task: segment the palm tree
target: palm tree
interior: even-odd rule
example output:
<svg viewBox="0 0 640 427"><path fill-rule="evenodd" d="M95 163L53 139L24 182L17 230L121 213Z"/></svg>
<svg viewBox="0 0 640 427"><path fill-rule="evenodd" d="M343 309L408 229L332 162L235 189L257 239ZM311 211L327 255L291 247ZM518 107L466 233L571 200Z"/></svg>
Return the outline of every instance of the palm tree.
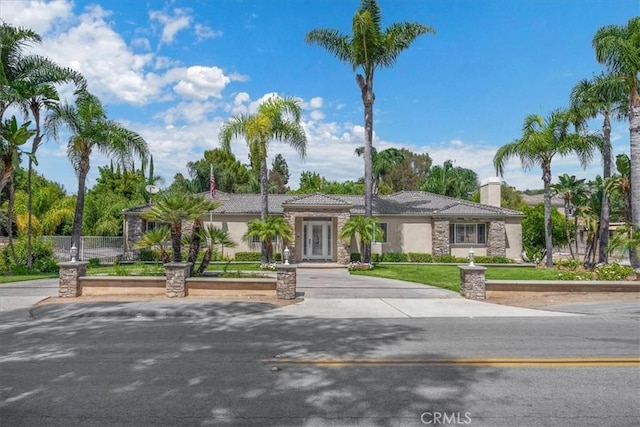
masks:
<svg viewBox="0 0 640 427"><path fill-rule="evenodd" d="M623 201L624 207L624 216L626 224L631 224L631 183L630 179L631 171L630 158L625 154L620 154L616 156L616 168L619 174L615 174L604 181L604 189L606 194L611 195L615 193L619 194Z"/></svg>
<svg viewBox="0 0 640 427"><path fill-rule="evenodd" d="M373 184L373 194L377 195L379 192L379 186L389 172L404 160L404 154L399 149L393 148L388 148L379 152L377 151L375 147L372 147L372 162ZM363 146L355 149L355 154L360 157L364 155L365 147Z"/></svg>
<svg viewBox="0 0 640 427"><path fill-rule="evenodd" d="M203 258L197 272L198 275L202 275L209 264L214 250L217 245L220 245L221 249L221 255L224 256L224 248L232 248L238 245L232 240L228 231L223 230L220 228L209 225L201 229L201 238L209 243L204 253Z"/></svg>
<svg viewBox="0 0 640 427"><path fill-rule="evenodd" d="M419 190L452 197L467 199L477 190L478 186L477 174L469 169L463 168L458 166L454 167L451 160L446 160L442 166L432 166L428 172L426 178L420 185Z"/></svg>
<svg viewBox="0 0 640 427"><path fill-rule="evenodd" d="M497 174L503 176L506 161L514 157L519 157L523 168L527 170L536 165L541 167L544 186L545 230L546 266L553 267L552 252L553 248L551 216L551 162L556 155L561 157L575 153L584 168L592 158L594 147L597 143L597 139L592 135L585 135L569 132L570 120L569 114L562 110L555 110L545 119L535 114L528 116L524 121L522 137L499 148L494 157L493 161Z"/></svg>
<svg viewBox="0 0 640 427"><path fill-rule="evenodd" d="M584 79L574 86L571 93L571 101L574 117L579 127L585 127L588 120L594 119L601 115L603 116L602 135L603 139L601 152L603 161L603 180L608 179L611 175L612 156L611 135L611 119L622 120L628 115L628 105L626 89L623 81L612 75L600 75L591 80ZM609 237L610 209L610 202L606 191L603 197L602 210L600 217L599 244L599 263L608 263L608 253L607 249Z"/></svg>
<svg viewBox="0 0 640 427"><path fill-rule="evenodd" d="M149 230L142 235L139 241L134 244L134 249L156 249L159 251L160 259L163 263L169 263L169 255L166 249L167 242L170 240L170 231L168 227L162 226Z"/></svg>
<svg viewBox="0 0 640 427"><path fill-rule="evenodd" d="M286 143L293 147L303 159L306 154L306 133L300 124L301 108L298 101L292 98L271 98L260 105L254 115L240 114L233 117L223 125L220 134L221 147L227 151L231 150L230 145L233 138L244 137L247 143L251 157L252 166L260 165L261 218L264 222L268 216L268 178L267 155L269 141L275 139ZM268 262L268 254L266 245L262 246L262 263Z"/></svg>
<svg viewBox="0 0 640 427"><path fill-rule="evenodd" d="M360 89L364 110L364 122L365 128L364 143L365 217L372 217L373 191L373 161L372 152L373 122L373 108L375 97L373 87L375 69L385 67L390 67L394 65L400 53L406 49L420 36L427 33L436 34L433 28L417 23L404 22L392 24L382 31L381 24L382 18L380 8L376 0L362 0L360 7L353 17L352 34L346 35L335 29L315 29L306 34L305 39L307 43L317 45L324 48L340 60L351 65L354 71L361 69L362 73L356 74L356 81ZM364 252L364 262L370 262L370 246L367 245Z"/></svg>
<svg viewBox="0 0 640 427"><path fill-rule="evenodd" d="M640 227L640 81L638 77L640 73L640 17L634 17L628 21L626 26L611 25L600 28L593 38L592 45L595 51L597 61L606 66L609 73L624 82L626 88L629 108L631 177L631 196L632 227L637 231ZM640 268L640 253L631 247L630 255L631 265L635 268Z"/></svg>
<svg viewBox="0 0 640 427"><path fill-rule="evenodd" d="M147 159L149 153L146 141L136 133L107 118L107 114L99 99L85 90L78 90L76 94L76 100L75 105L62 104L54 107L51 114L47 119L47 126L53 137L57 140L60 128L64 125L71 134L67 147L67 154L78 176L78 185L77 202L74 217L72 237L72 244L79 245L81 236L86 185L86 180L90 167L90 158L94 151L98 151L114 159L124 166L124 170L133 170L133 156L143 159Z"/></svg>
<svg viewBox="0 0 640 427"><path fill-rule="evenodd" d="M284 246L288 242L293 241L293 231L288 223L280 216L269 216L264 220L253 220L248 223L248 229L244 237L246 239L257 237L267 249L267 263L271 262L273 250L273 241L275 240L279 246Z"/></svg>
<svg viewBox="0 0 640 427"><path fill-rule="evenodd" d="M150 209L142 214L143 218L151 221L165 223L169 225L170 234L172 246L172 262L181 262L182 258L181 254L182 244L182 231L183 223L198 220L207 212L221 205L218 203L214 203L200 195L192 195L177 191L172 192L170 191L157 195Z"/></svg>
<svg viewBox="0 0 640 427"><path fill-rule="evenodd" d="M564 224L566 237L572 259L575 259L575 255L571 243L571 234L569 228L569 215L572 210L572 206L575 206L575 199L585 196L585 179L578 180L574 174L570 176L565 173L559 177L559 183L550 185L554 193L563 197L564 205L564 212L565 220Z"/></svg>
<svg viewBox="0 0 640 427"><path fill-rule="evenodd" d="M618 249L623 255L625 251L640 250L640 232L629 224L620 227L615 231L609 244L608 248L609 252Z"/></svg>
<svg viewBox="0 0 640 427"><path fill-rule="evenodd" d="M340 238L349 242L353 239L357 239L361 256L363 251L367 244L369 244L375 240L381 240L383 237L383 230L379 227L377 218L373 217L367 217L360 215L350 216L348 221L344 225L340 233ZM365 260L363 258L363 262L370 262Z"/></svg>

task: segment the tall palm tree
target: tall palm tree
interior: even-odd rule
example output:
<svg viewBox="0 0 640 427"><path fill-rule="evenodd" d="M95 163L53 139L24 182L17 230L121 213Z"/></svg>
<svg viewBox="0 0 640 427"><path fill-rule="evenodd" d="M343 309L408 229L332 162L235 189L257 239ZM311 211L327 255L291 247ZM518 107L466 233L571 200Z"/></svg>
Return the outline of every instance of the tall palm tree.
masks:
<svg viewBox="0 0 640 427"><path fill-rule="evenodd" d="M630 177L631 173L630 158L625 154L620 154L616 156L616 168L618 173L612 176L604 181L604 192L610 196L615 193L619 194L623 201L625 222L631 225L631 184Z"/></svg>
<svg viewBox="0 0 640 427"><path fill-rule="evenodd" d="M89 172L91 155L96 151L103 153L123 165L125 170L133 170L133 162L134 156L145 160L149 154L147 143L139 134L125 128L116 122L108 119L106 111L98 98L85 90L78 90L76 94L76 100L75 105L63 104L54 107L46 122L51 135L57 140L61 126L66 127L71 135L67 145L67 154L76 172L78 179L77 203L74 215L72 238L72 244L79 245L82 231L83 214L87 176Z"/></svg>
<svg viewBox="0 0 640 427"><path fill-rule="evenodd" d="M372 217L373 191L373 163L372 152L374 91L373 87L375 70L379 68L390 67L394 65L400 53L406 49L420 36L427 33L436 34L433 28L417 23L404 22L392 24L383 30L381 26L382 18L380 8L376 0L362 0L360 7L353 16L352 35L346 35L335 29L315 29L306 34L305 40L310 43L324 48L340 60L351 65L354 71L361 69L362 74L356 74L356 81L361 92L361 97L364 108L365 141L364 162L365 196L365 217ZM370 262L370 245L366 245L364 253L364 262Z"/></svg>
<svg viewBox="0 0 640 427"><path fill-rule="evenodd" d="M555 110L546 118L534 114L527 117L524 122L522 133L522 137L499 148L494 157L493 161L497 174L503 176L505 163L511 158L516 157L520 158L523 169L528 170L537 165L542 168L542 178L544 185L544 201L546 264L549 268L553 266L552 253L553 248L551 216L551 162L555 156L564 156L575 153L584 168L592 159L594 147L598 144L598 139L593 135L586 135L570 132L570 116L567 111Z"/></svg>
<svg viewBox="0 0 640 427"><path fill-rule="evenodd" d="M596 56L596 60L607 67L608 72L624 82L627 89L627 95L629 108L630 136L631 184L632 200L631 204L632 218L632 225L636 230L640 229L640 82L639 78L640 70L640 17L634 17L628 21L626 26L611 25L600 28L594 36L592 43ZM631 264L635 268L640 268L640 254L633 247L630 253Z"/></svg>
<svg viewBox="0 0 640 427"><path fill-rule="evenodd" d="M286 143L293 147L303 159L306 154L306 133L300 124L301 114L301 108L298 101L292 98L278 98L269 99L261 104L254 115L240 114L233 117L223 125L220 134L220 140L223 150L231 151L231 141L238 137L244 137L250 152L252 165L260 165L261 218L264 222L268 216L268 176L267 155L269 141L275 139ZM268 248L263 244L262 249L262 263L268 263Z"/></svg>
<svg viewBox="0 0 640 427"><path fill-rule="evenodd" d="M375 147L372 147L372 162L373 184L373 194L377 195L379 191L379 185L390 171L404 160L404 155L401 150L394 148L388 148L379 152L377 151ZM364 155L365 147L363 146L355 149L355 154L360 157Z"/></svg>
<svg viewBox="0 0 640 427"><path fill-rule="evenodd" d="M628 116L628 103L626 89L624 82L615 76L602 74L590 80L583 79L574 86L571 93L571 108L578 126L585 127L588 120L594 119L601 115L603 116L602 135L603 139L601 152L603 161L603 179L605 180L611 177L612 156L611 135L611 119L622 120ZM609 239L610 207L609 195L605 192L603 196L602 211L600 215L600 221L598 259L598 263L608 263L608 252L607 248Z"/></svg>
<svg viewBox="0 0 640 427"><path fill-rule="evenodd" d="M181 262L182 258L181 250L182 248L182 231L183 223L200 219L205 213L218 207L220 203L214 203L200 195L193 195L178 191L170 191L157 195L152 206L141 216L150 221L165 223L169 225L170 234L172 246L172 262Z"/></svg>
<svg viewBox="0 0 640 427"><path fill-rule="evenodd" d="M551 187L554 193L562 197L564 204L564 212L565 220L564 225L566 238L572 259L575 259L575 255L571 243L571 234L569 228L569 215L573 205L575 208L575 200L581 197L585 196L585 179L576 179L576 176L564 173L558 177L558 184L551 184Z"/></svg>

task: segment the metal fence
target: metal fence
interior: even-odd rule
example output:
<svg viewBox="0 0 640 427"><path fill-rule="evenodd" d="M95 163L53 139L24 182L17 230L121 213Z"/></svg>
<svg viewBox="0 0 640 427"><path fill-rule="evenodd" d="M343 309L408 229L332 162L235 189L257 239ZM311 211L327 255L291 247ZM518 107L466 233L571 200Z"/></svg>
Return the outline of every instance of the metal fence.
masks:
<svg viewBox="0 0 640 427"><path fill-rule="evenodd" d="M78 260L82 260L87 261L93 258L100 259L101 262L115 262L117 258L121 257L123 253L124 243L124 237L83 236L78 247ZM46 240L52 242L56 259L60 261L69 261L71 258L71 236L42 236Z"/></svg>

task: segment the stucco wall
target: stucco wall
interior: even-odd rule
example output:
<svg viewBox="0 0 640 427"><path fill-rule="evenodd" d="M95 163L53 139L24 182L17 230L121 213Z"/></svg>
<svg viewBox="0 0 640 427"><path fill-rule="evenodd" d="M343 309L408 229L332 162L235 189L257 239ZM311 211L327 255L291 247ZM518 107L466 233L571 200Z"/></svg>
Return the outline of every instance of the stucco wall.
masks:
<svg viewBox="0 0 640 427"><path fill-rule="evenodd" d="M516 260L520 260L522 251L522 233L521 218L508 218L505 220L506 242L506 257Z"/></svg>
<svg viewBox="0 0 640 427"><path fill-rule="evenodd" d="M219 215L213 215L213 221L206 220L204 225L212 225L220 228L225 231L228 231L231 238L238 246L234 248L225 248L224 251L225 256L232 258L238 252L246 252L248 251L259 252L261 248L259 244L250 244L247 239L243 239L243 237L247 231L247 223L254 219L260 219L259 215L227 215L223 216Z"/></svg>
<svg viewBox="0 0 640 427"><path fill-rule="evenodd" d="M372 253L377 253L402 252L406 253L410 252L431 253L431 218L424 216L415 217L407 216L397 217L385 216L378 217L380 223L387 223L387 243L372 243Z"/></svg>

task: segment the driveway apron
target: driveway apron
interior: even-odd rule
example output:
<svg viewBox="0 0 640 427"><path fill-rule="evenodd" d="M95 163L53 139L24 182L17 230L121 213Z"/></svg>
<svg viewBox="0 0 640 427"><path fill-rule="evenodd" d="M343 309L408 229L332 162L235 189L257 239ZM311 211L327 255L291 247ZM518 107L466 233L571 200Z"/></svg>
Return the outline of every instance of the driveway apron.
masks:
<svg viewBox="0 0 640 427"><path fill-rule="evenodd" d="M297 268L297 291L305 298L333 299L338 298L418 298L438 299L449 298L460 298L458 293L431 286L383 278L351 275L346 268Z"/></svg>

